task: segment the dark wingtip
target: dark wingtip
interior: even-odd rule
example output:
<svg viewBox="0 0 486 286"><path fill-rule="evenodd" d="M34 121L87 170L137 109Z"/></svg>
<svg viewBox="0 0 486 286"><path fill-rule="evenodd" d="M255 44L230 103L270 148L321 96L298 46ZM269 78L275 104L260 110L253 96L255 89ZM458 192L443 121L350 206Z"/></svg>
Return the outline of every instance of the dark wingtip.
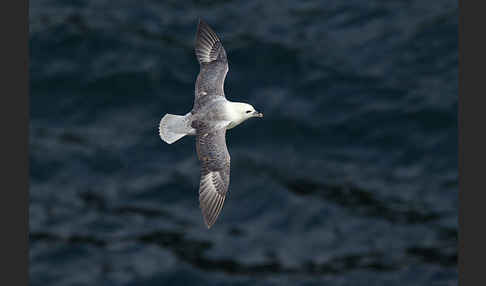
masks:
<svg viewBox="0 0 486 286"><path fill-rule="evenodd" d="M200 17L198 19L198 30L202 29L202 28L210 26Z"/></svg>
<svg viewBox="0 0 486 286"><path fill-rule="evenodd" d="M219 39L216 34L205 21L199 18L196 35L195 42L195 50L197 58L200 63L207 63L216 60L221 53L220 50L222 50L221 44Z"/></svg>
<svg viewBox="0 0 486 286"><path fill-rule="evenodd" d="M209 34L214 37L215 37L215 40L219 40L219 39L216 35L216 34L209 25L209 24L200 18L199 19L197 29L197 34Z"/></svg>
<svg viewBox="0 0 486 286"><path fill-rule="evenodd" d="M211 222L205 215L204 217L204 222L208 230L209 229L210 229L214 223L215 222L211 223Z"/></svg>

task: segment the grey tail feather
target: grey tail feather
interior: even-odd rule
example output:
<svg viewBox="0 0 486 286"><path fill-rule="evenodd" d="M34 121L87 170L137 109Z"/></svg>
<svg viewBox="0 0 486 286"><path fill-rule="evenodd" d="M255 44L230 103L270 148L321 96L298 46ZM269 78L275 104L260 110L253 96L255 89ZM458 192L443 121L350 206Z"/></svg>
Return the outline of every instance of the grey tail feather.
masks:
<svg viewBox="0 0 486 286"><path fill-rule="evenodd" d="M171 144L175 142L181 138L191 133L192 128L187 126L186 116L180 115L166 114L161 120L159 124L159 134L162 140L169 144Z"/></svg>

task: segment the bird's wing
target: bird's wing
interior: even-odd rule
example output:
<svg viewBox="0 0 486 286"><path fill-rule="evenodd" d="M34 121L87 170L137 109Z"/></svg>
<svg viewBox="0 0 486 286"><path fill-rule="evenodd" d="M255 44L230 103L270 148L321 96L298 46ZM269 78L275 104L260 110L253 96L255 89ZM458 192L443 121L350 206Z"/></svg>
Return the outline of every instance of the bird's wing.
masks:
<svg viewBox="0 0 486 286"><path fill-rule="evenodd" d="M204 21L199 20L196 38L195 49L195 53L200 65L200 71L196 80L195 95L195 101L194 103L196 108L207 100L219 96L224 96L224 89L223 91L224 82L228 69L228 65L226 53L221 42L213 30Z"/></svg>
<svg viewBox="0 0 486 286"><path fill-rule="evenodd" d="M229 185L230 175L230 156L226 144L225 136L226 132L226 128L221 128L214 130L200 124L196 129L197 130L196 141L196 146L197 154L201 164L201 174L199 192L199 197L200 207L206 224L209 229L216 220L222 208Z"/></svg>

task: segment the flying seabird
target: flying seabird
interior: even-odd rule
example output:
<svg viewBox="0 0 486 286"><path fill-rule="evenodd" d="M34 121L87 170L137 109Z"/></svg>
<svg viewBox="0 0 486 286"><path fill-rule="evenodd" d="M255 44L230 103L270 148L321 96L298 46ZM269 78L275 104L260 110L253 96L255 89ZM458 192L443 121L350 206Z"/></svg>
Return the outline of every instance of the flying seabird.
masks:
<svg viewBox="0 0 486 286"><path fill-rule="evenodd" d="M195 135L197 156L200 162L200 169L199 202L205 223L209 229L215 222L222 208L228 188L230 179L230 157L225 140L226 130L233 128L248 119L254 117L263 117L262 113L256 111L252 105L240 102L233 102L226 99L224 91L224 82L228 69L228 63L226 53L220 40L212 29L204 21L199 20L196 37L195 48L195 53L200 65L200 70L195 85L195 97L192 110L184 115L166 114L161 120L159 126L159 134L162 140L170 145L186 135Z"/></svg>

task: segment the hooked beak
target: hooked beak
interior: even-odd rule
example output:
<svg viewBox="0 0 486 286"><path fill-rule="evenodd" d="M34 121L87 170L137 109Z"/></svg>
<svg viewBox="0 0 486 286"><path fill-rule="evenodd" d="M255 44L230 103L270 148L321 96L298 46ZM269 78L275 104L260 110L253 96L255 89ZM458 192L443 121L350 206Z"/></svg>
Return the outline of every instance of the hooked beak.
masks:
<svg viewBox="0 0 486 286"><path fill-rule="evenodd" d="M253 114L254 117L263 118L264 117L263 113L260 113L256 111L254 111Z"/></svg>

